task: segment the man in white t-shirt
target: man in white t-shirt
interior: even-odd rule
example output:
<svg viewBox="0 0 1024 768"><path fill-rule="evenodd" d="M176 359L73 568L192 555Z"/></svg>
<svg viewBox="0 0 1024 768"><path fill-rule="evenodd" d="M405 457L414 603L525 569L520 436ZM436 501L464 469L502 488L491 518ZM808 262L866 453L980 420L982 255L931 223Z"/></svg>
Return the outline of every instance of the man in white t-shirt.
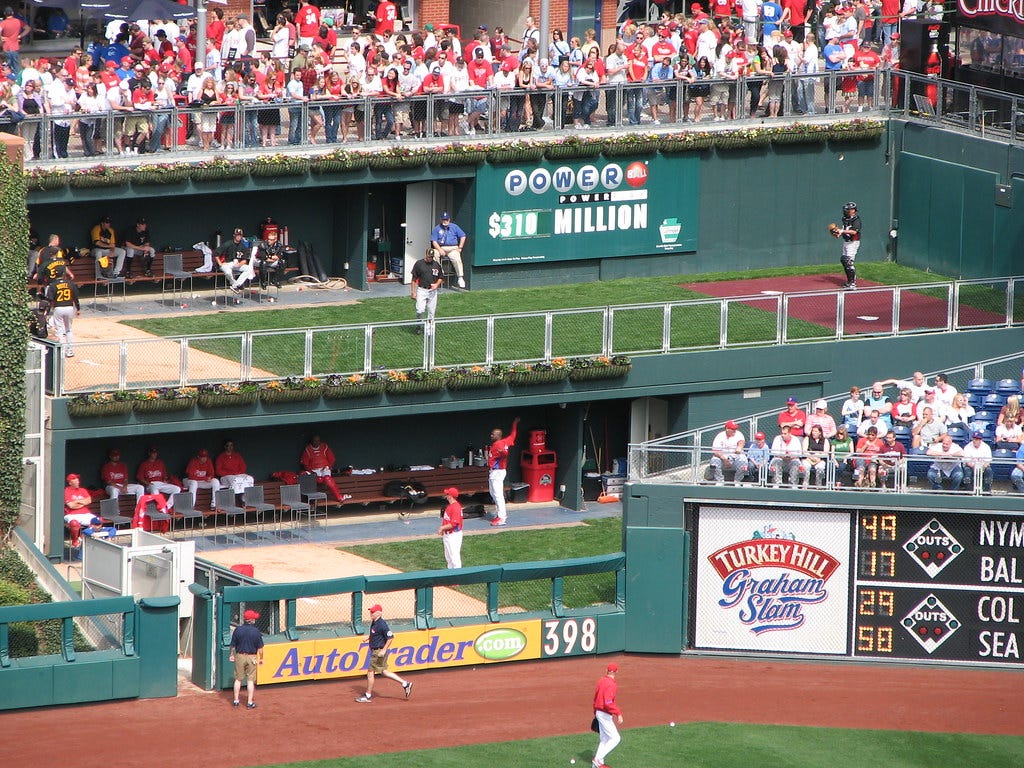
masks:
<svg viewBox="0 0 1024 768"><path fill-rule="evenodd" d="M991 466L992 454L990 446L984 442L984 436L982 432L976 430L972 435L972 440L963 447L963 452L965 472L965 477L972 485L980 472L982 481L982 489L985 494L991 493L993 471Z"/></svg>
<svg viewBox="0 0 1024 768"><path fill-rule="evenodd" d="M771 450L772 459L769 468L772 473L774 486L779 487L782 482L782 476L785 471L789 484L796 487L798 483L798 477L801 467L801 461L803 450L802 439L791 435L791 428L789 424L781 424L781 434L774 438Z"/></svg>
<svg viewBox="0 0 1024 768"><path fill-rule="evenodd" d="M715 483L721 485L724 481L724 470L729 469L735 472L734 480L737 484L742 482L747 473L748 467L747 457L744 451L745 439L736 422L730 420L726 422L724 430L717 435L712 443L713 456L710 461L710 466Z"/></svg>

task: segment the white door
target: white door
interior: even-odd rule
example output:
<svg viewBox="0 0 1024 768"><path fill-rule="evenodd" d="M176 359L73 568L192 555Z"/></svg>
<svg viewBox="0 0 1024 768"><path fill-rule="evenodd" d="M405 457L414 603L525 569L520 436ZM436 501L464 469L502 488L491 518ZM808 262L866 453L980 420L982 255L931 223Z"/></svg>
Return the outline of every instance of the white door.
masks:
<svg viewBox="0 0 1024 768"><path fill-rule="evenodd" d="M631 405L630 443L639 443L666 436L668 430L667 417L667 401L656 398L642 398L633 401Z"/></svg>
<svg viewBox="0 0 1024 768"><path fill-rule="evenodd" d="M411 279L411 270L414 263L422 257L430 242L430 235L434 224L434 207L435 185L432 181L407 184L406 190L405 246L404 257L403 283L408 284Z"/></svg>

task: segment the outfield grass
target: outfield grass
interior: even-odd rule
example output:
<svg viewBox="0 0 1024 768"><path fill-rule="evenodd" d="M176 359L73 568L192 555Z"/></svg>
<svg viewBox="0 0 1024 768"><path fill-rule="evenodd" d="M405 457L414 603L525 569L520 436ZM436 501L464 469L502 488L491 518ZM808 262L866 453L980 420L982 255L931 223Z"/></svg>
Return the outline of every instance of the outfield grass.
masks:
<svg viewBox="0 0 1024 768"><path fill-rule="evenodd" d="M704 294L683 288L682 283L832 273L834 265L650 278L635 278L562 286L549 286L446 294L440 303L439 318L465 318L436 336L435 364L442 367L484 361L489 328L482 318L501 306L519 312L618 307L706 298ZM274 337L258 339L251 354L254 367L283 376L303 373L306 335L298 329L412 320L415 310L406 297L368 298L352 304L128 321L130 325L160 336L280 330ZM660 308L637 307L617 311L611 340L613 353L621 354L662 349L663 312ZM540 357L546 328L544 317L498 317L493 324L494 359L512 361ZM315 334L312 348L314 373L354 371L363 369L366 341L362 328ZM602 353L603 314L577 312L552 318L553 356L584 356ZM716 348L720 342L720 312L718 303L675 309L670 320L669 339L672 349ZM727 339L730 344L771 343L776 337L777 320L774 302L767 302L764 308L737 303L731 306ZM422 344L411 342L410 327L377 328L373 341L373 363L377 369L412 368L422 364ZM942 278L893 264L866 264L860 271L864 278L886 284L917 284ZM787 332L790 339L832 338L833 329L789 317ZM196 349L228 359L239 358L238 338L205 340L193 343ZM977 299L989 308L995 300L982 290ZM515 292L515 301L504 300L511 289Z"/></svg>
<svg viewBox="0 0 1024 768"><path fill-rule="evenodd" d="M621 744L608 758L616 768L667 768L674 765L689 768L901 768L938 768L942 766L969 766L973 768L1020 768L1024 754L1024 737L991 736L713 723L694 723L623 730ZM583 733L570 736L357 757L283 764L276 768L345 768L457 768L493 766L569 766L572 758L577 768L589 768L596 741L595 734Z"/></svg>
<svg viewBox="0 0 1024 768"><path fill-rule="evenodd" d="M464 567L520 562L546 561L614 553L622 550L621 519L616 517L583 521L583 525L570 527L520 531L506 530L499 535L465 536L462 549ZM443 551L437 538L340 547L338 549L388 566L403 572L430 570L444 567ZM565 579L564 604L570 608L613 602L615 594L615 574L598 574L591 576L569 577ZM551 601L550 579L512 583L499 590L499 604L503 607L515 605L529 612L549 608ZM486 602L486 584L453 587L481 602Z"/></svg>

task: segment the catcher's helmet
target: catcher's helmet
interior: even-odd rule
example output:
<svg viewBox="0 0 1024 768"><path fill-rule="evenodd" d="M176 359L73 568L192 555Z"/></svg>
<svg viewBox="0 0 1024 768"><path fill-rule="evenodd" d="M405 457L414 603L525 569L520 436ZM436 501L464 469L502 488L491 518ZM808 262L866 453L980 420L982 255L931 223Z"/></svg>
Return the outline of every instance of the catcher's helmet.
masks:
<svg viewBox="0 0 1024 768"><path fill-rule="evenodd" d="M846 203L843 207L844 212L857 209L858 207L856 202L851 201Z"/></svg>

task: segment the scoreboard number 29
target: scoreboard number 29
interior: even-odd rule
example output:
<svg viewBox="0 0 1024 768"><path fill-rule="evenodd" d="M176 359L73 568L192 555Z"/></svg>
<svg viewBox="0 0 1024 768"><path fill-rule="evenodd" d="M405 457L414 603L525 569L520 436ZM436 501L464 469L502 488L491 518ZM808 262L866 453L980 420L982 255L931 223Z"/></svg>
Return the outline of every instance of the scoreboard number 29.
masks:
<svg viewBox="0 0 1024 768"><path fill-rule="evenodd" d="M597 623L594 617L547 620L543 623L544 639L542 649L542 657L552 657L591 654L597 650Z"/></svg>

